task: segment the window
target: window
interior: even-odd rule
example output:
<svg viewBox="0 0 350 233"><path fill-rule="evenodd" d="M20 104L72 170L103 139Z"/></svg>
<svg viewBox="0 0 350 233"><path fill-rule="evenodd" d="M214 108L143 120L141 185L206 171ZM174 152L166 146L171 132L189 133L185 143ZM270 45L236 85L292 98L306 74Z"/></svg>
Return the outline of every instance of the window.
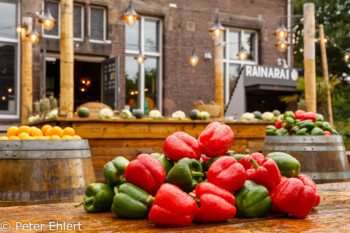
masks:
<svg viewBox="0 0 350 233"><path fill-rule="evenodd" d="M19 116L19 84L18 65L19 53L18 55L19 34L16 33L16 27L18 23L18 6L17 2L9 1L4 1L0 0L0 118L4 119L7 118L14 118Z"/></svg>
<svg viewBox="0 0 350 233"><path fill-rule="evenodd" d="M83 33L84 35L83 28L84 28L83 25L84 20L83 7L82 5L74 5L73 14L73 21L74 39L82 41L83 39Z"/></svg>
<svg viewBox="0 0 350 233"><path fill-rule="evenodd" d="M224 41L226 42L226 46L224 46L224 92L225 104L227 104L231 96L231 94L237 83L237 79L241 69L242 65L247 64L257 64L257 33L254 31L230 28L225 32L224 37ZM237 55L239 52L241 47L244 47L249 54L248 58L244 61L239 60Z"/></svg>
<svg viewBox="0 0 350 233"><path fill-rule="evenodd" d="M139 108L144 110L145 114L154 109L161 110L162 103L161 94L161 62L161 22L159 19L142 17L135 25L131 27L126 24L125 27L125 45L126 49L125 64L125 76L126 84L125 101L126 108L130 107L130 110ZM134 57L142 52L147 58L143 64L139 65Z"/></svg>
<svg viewBox="0 0 350 233"><path fill-rule="evenodd" d="M90 32L89 30L90 37L90 41L95 42L102 42L106 40L106 12L105 8L99 7L91 7L90 10L90 28L89 26Z"/></svg>
<svg viewBox="0 0 350 233"><path fill-rule="evenodd" d="M60 6L59 2L52 2L46 1L48 2L44 2L43 8L43 12L45 8L45 4L48 7L51 13L51 14L56 21L57 22L52 29L53 30L48 31L43 28L43 33L44 37L57 38L61 37L60 36Z"/></svg>

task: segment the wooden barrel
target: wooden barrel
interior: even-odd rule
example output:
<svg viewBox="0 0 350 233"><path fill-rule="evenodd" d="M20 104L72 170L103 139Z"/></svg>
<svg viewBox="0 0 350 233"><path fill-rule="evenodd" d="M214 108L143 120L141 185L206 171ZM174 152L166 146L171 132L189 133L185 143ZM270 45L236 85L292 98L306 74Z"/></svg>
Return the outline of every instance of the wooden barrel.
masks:
<svg viewBox="0 0 350 233"><path fill-rule="evenodd" d="M342 138L341 136L267 136L265 139L263 153L265 154L273 152L285 152L293 156L298 159L301 165L301 173L308 175L317 183L323 183L343 181L350 181L350 173L348 160Z"/></svg>
<svg viewBox="0 0 350 233"><path fill-rule="evenodd" d="M88 141L84 140L12 140L10 141L0 141L0 206L29 205L64 202L77 202L82 200L85 193L85 189L87 185L95 181L95 176L92 164Z"/></svg>

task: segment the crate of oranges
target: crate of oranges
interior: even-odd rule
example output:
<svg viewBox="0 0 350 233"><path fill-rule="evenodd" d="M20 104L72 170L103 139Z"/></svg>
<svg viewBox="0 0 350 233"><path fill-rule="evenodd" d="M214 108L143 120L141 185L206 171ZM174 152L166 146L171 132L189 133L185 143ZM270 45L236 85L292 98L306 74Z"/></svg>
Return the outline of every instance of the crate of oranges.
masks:
<svg viewBox="0 0 350 233"><path fill-rule="evenodd" d="M74 129L70 127L62 128L58 126L44 125L41 129L34 126L19 126L21 127L11 126L7 131L7 136L4 136L0 137L0 140L46 140L77 139L81 139L81 137L75 134L75 130Z"/></svg>

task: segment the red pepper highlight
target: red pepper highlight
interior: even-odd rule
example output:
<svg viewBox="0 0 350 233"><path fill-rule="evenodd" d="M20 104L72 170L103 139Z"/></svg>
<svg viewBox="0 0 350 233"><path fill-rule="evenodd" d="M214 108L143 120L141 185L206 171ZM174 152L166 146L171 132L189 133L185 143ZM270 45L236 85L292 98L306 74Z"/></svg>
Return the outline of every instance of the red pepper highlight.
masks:
<svg viewBox="0 0 350 233"><path fill-rule="evenodd" d="M155 204L153 204L149 213L148 217L150 221L158 225L165 226L169 226L180 227L187 226L191 224L196 214L198 208L196 203L194 199L186 193L176 186L171 184L163 184L158 191L155 197Z"/></svg>
<svg viewBox="0 0 350 233"><path fill-rule="evenodd" d="M252 158L248 160L253 164L254 168L248 169L246 172L246 178L247 180L251 180L258 184L265 186L268 190L270 193L281 181L281 175L278 166L274 160L270 158L267 158L256 161Z"/></svg>
<svg viewBox="0 0 350 233"><path fill-rule="evenodd" d="M270 194L273 203L277 208L283 212L290 214L297 218L304 218L308 216L312 209L316 201L316 196L315 192L311 187L306 185L300 180L296 178L287 178L283 177L280 183Z"/></svg>
<svg viewBox="0 0 350 233"><path fill-rule="evenodd" d="M275 124L275 128L278 129L280 129L282 125L283 121L281 120L277 120Z"/></svg>
<svg viewBox="0 0 350 233"><path fill-rule="evenodd" d="M300 180L304 183L304 185L311 187L314 191L316 195L316 201L314 205L314 207L318 206L320 202L321 198L320 194L317 189L316 186L316 185L312 179L308 176L303 174L299 174L296 178Z"/></svg>
<svg viewBox="0 0 350 233"><path fill-rule="evenodd" d="M231 147L234 140L234 134L229 126L222 124L218 122L213 122L206 126L206 127L201 133L198 140L201 153L204 154L209 157L214 157L220 155L226 154L226 153Z"/></svg>
<svg viewBox="0 0 350 233"><path fill-rule="evenodd" d="M307 112L303 114L301 118L301 121L308 120L308 119L313 121L314 123L316 120L316 114L313 112Z"/></svg>
<svg viewBox="0 0 350 233"><path fill-rule="evenodd" d="M166 174L164 169L160 161L154 157L148 154L141 154L136 157L136 159L130 162L125 171L124 175L126 180L131 183L139 187L152 194L156 193L159 188L164 182L166 178Z"/></svg>
<svg viewBox="0 0 350 233"><path fill-rule="evenodd" d="M184 132L176 132L171 135L167 137L164 143L163 150L165 156L171 160L176 162L181 159L185 157L191 158L194 159L199 159L201 156L197 139Z"/></svg>
<svg viewBox="0 0 350 233"><path fill-rule="evenodd" d="M234 217L236 213L235 202L235 198L232 193L228 192L228 191L208 182L202 182L195 188L196 197L199 198L200 206L195 217L195 221L200 222L214 222L225 221Z"/></svg>
<svg viewBox="0 0 350 233"><path fill-rule="evenodd" d="M246 178L245 170L243 166L239 163L232 157L227 156L223 156L212 163L207 173L208 182L212 183L216 185L233 193L238 190L244 185Z"/></svg>
<svg viewBox="0 0 350 233"><path fill-rule="evenodd" d="M295 110L294 116L295 114L295 119L300 119L301 120L303 115L305 114L305 111L301 110L297 110L296 112Z"/></svg>

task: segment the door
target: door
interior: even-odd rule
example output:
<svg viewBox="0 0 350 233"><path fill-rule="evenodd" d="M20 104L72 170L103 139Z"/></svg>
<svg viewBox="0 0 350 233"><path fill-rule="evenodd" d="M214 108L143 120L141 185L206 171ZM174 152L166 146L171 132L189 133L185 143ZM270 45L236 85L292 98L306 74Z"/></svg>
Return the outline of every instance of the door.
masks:
<svg viewBox="0 0 350 233"><path fill-rule="evenodd" d="M102 102L107 105L111 107L112 109L116 110L119 108L118 103L118 99L120 90L119 85L119 57L115 57L104 61L103 64L103 89Z"/></svg>

